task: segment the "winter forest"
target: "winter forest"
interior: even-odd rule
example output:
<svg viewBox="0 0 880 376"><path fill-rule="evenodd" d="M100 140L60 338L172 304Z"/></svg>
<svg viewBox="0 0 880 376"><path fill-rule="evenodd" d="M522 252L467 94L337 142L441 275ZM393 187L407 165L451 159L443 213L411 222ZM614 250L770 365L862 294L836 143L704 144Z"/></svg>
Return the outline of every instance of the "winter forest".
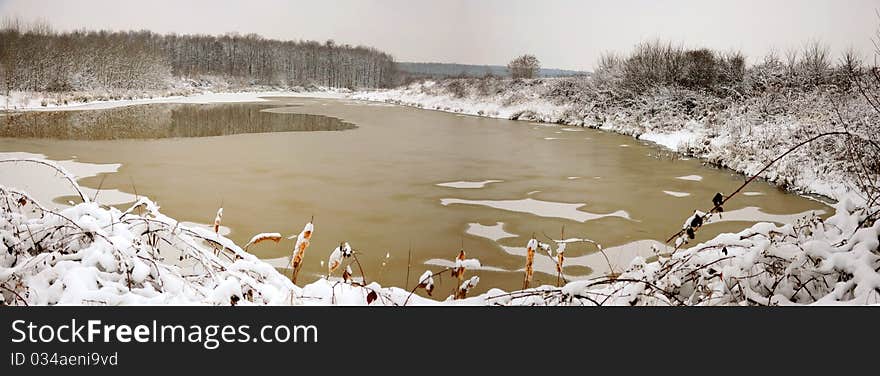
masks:
<svg viewBox="0 0 880 376"><path fill-rule="evenodd" d="M147 31L116 32L92 31L54 32L48 24L23 22L15 19L6 19L0 33L0 65L6 90L53 92L82 91L98 89L162 89L170 86L174 78L212 76L245 85L250 84L296 86L314 85L349 88L375 88L389 86L393 77L393 60L390 55L368 47L335 44L332 40L322 43L311 41L282 41L263 38L254 34L243 35L229 34L221 36L199 35L161 35Z"/></svg>

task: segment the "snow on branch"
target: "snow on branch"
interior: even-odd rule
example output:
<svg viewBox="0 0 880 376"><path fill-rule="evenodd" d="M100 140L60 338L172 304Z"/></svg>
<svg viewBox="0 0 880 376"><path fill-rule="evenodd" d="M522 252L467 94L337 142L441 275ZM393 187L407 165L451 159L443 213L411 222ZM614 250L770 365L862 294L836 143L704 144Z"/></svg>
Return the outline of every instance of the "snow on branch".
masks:
<svg viewBox="0 0 880 376"><path fill-rule="evenodd" d="M290 304L298 288L269 265L242 250L228 239L207 230L187 227L159 213L155 204L144 198L130 209L124 212L112 207L104 208L92 202L86 202L57 211L48 210L22 192L0 186L0 236L6 249L0 255L0 298L3 304L20 305L76 304L83 305L156 304ZM142 214L134 214L138 207L151 209Z"/></svg>

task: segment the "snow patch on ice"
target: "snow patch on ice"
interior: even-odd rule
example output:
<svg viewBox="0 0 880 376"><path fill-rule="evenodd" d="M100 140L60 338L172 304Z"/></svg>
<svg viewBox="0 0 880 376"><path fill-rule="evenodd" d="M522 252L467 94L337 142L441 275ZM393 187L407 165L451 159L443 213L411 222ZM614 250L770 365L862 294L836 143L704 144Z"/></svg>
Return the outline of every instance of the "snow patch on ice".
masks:
<svg viewBox="0 0 880 376"><path fill-rule="evenodd" d="M346 98L347 93L330 89L324 91L310 92L276 91L244 92L213 92L207 91L189 96L160 96L152 98L112 100L91 102L87 103L51 104L43 106L40 99L13 96L11 99L13 108L28 111L46 111L69 110L106 109L145 104L171 103L190 104L231 103L260 102L270 100L274 97L292 97L338 99Z"/></svg>
<svg viewBox="0 0 880 376"><path fill-rule="evenodd" d="M67 185L61 184L57 172L50 167L24 162L16 162L0 164L0 185L18 188L26 191L36 199L53 209L58 209L67 205L54 202L57 198L76 194ZM79 179L117 172L122 165L118 163L89 163L79 162L74 159L66 160L51 160L42 154L23 152L0 152L0 160L23 159L40 159L54 162ZM96 198L97 202L106 205L119 205L133 202L137 199L135 195L115 189L102 188L99 193L95 188L79 187L90 198Z"/></svg>
<svg viewBox="0 0 880 376"><path fill-rule="evenodd" d="M206 224L186 221L181 221L180 224L191 228L197 228L212 232L214 232L213 225ZM221 225L218 230L218 233L223 236L227 236L232 233L229 227Z"/></svg>
<svg viewBox="0 0 880 376"><path fill-rule="evenodd" d="M504 182L501 180L485 180L483 181L459 181L440 183L436 184L437 186L453 188L464 189L473 189L482 188L489 184L493 183Z"/></svg>
<svg viewBox="0 0 880 376"><path fill-rule="evenodd" d="M688 176L684 176L676 177L676 179L692 181L700 181L704 178L702 176L698 175L686 175Z"/></svg>
<svg viewBox="0 0 880 376"><path fill-rule="evenodd" d="M496 242L501 239L515 237L518 235L507 232L503 229L504 223L502 222L497 222L496 224L489 226L483 225L479 223L469 223L465 233L488 239Z"/></svg>
<svg viewBox="0 0 880 376"><path fill-rule="evenodd" d="M438 266L446 268L451 268L456 266L456 262L452 260L434 258L428 260L424 262L425 265ZM468 270L481 271L504 272L509 272L509 270L498 267L486 265L478 264L480 265L473 265L467 268Z"/></svg>
<svg viewBox="0 0 880 376"><path fill-rule="evenodd" d="M663 190L662 192L668 195L675 197L683 197L690 196L690 193L684 192L680 192Z"/></svg>
<svg viewBox="0 0 880 376"><path fill-rule="evenodd" d="M798 213L790 214L772 214L764 212L758 207L751 206L724 212L720 216L714 216L710 223L734 221L769 222L780 224L791 224L802 218L812 214L821 215L826 214L826 210L810 210Z"/></svg>
<svg viewBox="0 0 880 376"><path fill-rule="evenodd" d="M538 200L530 198L514 200L472 200L452 198L441 199L441 204L445 206L458 204L463 205L470 205L485 206L508 211L527 213L543 217L570 219L574 221L583 222L609 217L617 217L631 219L627 211L619 210L612 213L602 214L586 212L577 209L587 205L584 203L564 203Z"/></svg>
<svg viewBox="0 0 880 376"><path fill-rule="evenodd" d="M565 278L571 280L580 279L593 276L606 275L613 271L609 268L609 263L614 272L620 272L628 266L632 260L638 257L652 257L659 252L668 252L673 249L655 240L646 239L606 248L601 251L597 250L595 246L590 245L591 251L584 255L565 258L564 267L577 266L582 266L590 268L591 272L585 275L564 274ZM533 267L536 272L552 275L556 275L556 260L542 253L538 253L534 259ZM526 247L518 247L499 245L505 253L515 256L526 257L527 253ZM575 248L570 244L569 247Z"/></svg>

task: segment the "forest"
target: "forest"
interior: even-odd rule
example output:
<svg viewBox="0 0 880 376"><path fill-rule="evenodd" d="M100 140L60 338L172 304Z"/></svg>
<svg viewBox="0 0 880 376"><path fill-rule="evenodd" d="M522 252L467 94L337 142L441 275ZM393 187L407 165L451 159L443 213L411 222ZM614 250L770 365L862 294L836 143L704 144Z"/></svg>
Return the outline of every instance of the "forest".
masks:
<svg viewBox="0 0 880 376"><path fill-rule="evenodd" d="M168 88L181 78L198 80L206 77L246 85L302 86L307 85L354 88L374 88L390 86L395 69L393 56L369 47L338 44L331 40L321 43L314 41L284 41L264 38L255 34L195 35L159 34L148 31L84 31L56 32L46 24L6 20L0 29L0 72L4 91L64 92L103 89L142 90Z"/></svg>

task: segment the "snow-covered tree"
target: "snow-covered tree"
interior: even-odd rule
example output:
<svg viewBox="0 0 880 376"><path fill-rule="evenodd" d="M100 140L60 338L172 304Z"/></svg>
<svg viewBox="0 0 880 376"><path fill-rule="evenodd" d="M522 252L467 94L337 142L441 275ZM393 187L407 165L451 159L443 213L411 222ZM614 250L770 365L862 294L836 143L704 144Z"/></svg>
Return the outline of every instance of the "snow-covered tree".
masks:
<svg viewBox="0 0 880 376"><path fill-rule="evenodd" d="M514 79L521 78L527 78L527 79L536 77L540 68L540 62L534 55L526 54L517 57L508 63L507 67L511 75Z"/></svg>

